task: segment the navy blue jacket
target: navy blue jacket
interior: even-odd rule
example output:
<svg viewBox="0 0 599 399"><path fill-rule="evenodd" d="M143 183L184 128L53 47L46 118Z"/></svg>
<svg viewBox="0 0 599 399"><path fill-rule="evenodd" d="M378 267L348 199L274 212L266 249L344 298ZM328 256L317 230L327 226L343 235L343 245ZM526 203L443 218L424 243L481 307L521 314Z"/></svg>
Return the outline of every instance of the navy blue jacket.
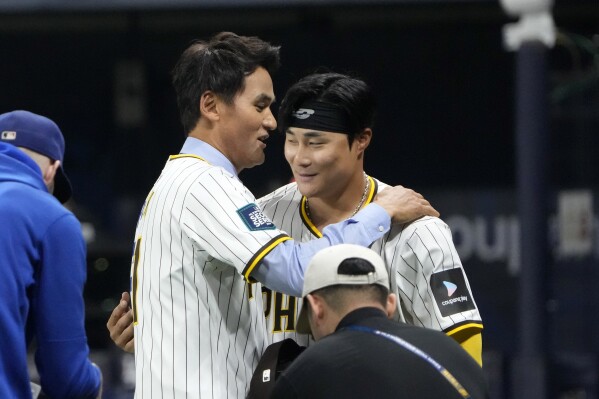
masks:
<svg viewBox="0 0 599 399"><path fill-rule="evenodd" d="M83 289L86 277L86 249L78 220L49 193L43 181L40 169L36 163L22 151L12 145L0 142L0 355L0 398L31 398L27 362L27 352L30 341L35 338L36 344L35 360L43 390L48 397L65 398L80 398L95 397L100 389L101 373L88 359L89 351L84 326L84 312Z"/></svg>

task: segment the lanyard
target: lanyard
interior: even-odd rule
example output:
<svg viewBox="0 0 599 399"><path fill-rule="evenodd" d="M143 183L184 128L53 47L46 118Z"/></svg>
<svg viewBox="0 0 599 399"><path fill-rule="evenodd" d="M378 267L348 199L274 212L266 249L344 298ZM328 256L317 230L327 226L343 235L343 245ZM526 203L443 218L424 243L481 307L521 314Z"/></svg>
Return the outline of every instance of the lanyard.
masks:
<svg viewBox="0 0 599 399"><path fill-rule="evenodd" d="M394 335L378 330L364 326L351 325L342 329L346 330L350 330L366 332L381 336L396 343L406 349L410 351L424 360L434 367L458 392L463 398L467 399L471 397L465 388L464 388L450 372L436 361L429 355L423 351L406 341Z"/></svg>

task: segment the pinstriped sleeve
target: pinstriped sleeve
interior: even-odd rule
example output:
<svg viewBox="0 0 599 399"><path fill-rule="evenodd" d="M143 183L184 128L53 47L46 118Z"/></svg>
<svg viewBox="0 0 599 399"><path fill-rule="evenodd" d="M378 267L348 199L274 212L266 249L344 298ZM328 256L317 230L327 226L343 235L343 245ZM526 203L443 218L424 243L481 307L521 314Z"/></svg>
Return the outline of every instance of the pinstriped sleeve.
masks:
<svg viewBox="0 0 599 399"><path fill-rule="evenodd" d="M424 218L406 227L397 238L390 240L386 245L386 260L392 259L391 269L395 287L402 301L402 307L413 324L440 330L451 333L466 326L471 327L482 328L481 318L473 296L470 285L452 239L449 227L439 218Z"/></svg>
<svg viewBox="0 0 599 399"><path fill-rule="evenodd" d="M242 274L249 274L247 271L256 255L265 251L279 240L289 239L286 234L278 230L262 212L256 204L256 199L238 179L224 172L218 168L213 168L211 172L205 174L191 186L185 197L181 220L181 224L185 233L207 251L213 257L227 264L232 265Z"/></svg>

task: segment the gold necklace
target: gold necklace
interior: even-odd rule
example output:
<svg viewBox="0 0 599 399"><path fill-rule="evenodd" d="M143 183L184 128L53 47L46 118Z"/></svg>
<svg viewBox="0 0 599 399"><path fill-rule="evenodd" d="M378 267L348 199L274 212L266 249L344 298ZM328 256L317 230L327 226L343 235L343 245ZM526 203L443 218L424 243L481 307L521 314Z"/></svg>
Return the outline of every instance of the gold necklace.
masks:
<svg viewBox="0 0 599 399"><path fill-rule="evenodd" d="M365 172L364 171L365 186L361 199L357 206L353 212L350 217L351 217L355 216L364 204L365 200L366 200L370 185L370 181L367 176ZM310 220L312 220L308 198L306 196L305 204L305 208L306 214Z"/></svg>

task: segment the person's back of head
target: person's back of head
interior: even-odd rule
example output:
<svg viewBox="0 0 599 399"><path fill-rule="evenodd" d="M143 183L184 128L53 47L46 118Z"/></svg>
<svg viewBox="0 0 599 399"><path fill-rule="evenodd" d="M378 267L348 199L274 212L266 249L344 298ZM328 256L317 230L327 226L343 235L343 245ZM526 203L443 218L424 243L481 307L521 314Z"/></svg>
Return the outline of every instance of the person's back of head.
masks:
<svg viewBox="0 0 599 399"><path fill-rule="evenodd" d="M346 244L340 244L319 251L311 260L306 270L302 295L304 299L303 306L298 317L296 330L301 333L312 333L316 340L332 333L341 319L350 312L357 309L367 307L376 307L390 315L395 311L396 305L395 294L389 294L389 278L384 261L377 253L370 249L358 245ZM319 309L312 309L315 305Z"/></svg>
<svg viewBox="0 0 599 399"><path fill-rule="evenodd" d="M222 32L205 41L196 41L185 50L179 59L172 73L174 87L176 92L181 122L186 134L193 130L200 118L199 103L203 93L210 91L223 99L226 103L231 104L236 94L243 90L245 77L253 73L258 67L262 67L271 75L277 70L280 64L280 47L272 45L257 37L240 36L230 32Z"/></svg>
<svg viewBox="0 0 599 399"><path fill-rule="evenodd" d="M328 286L312 292L312 294L320 295L323 298L330 308L339 314L345 314L356 308L376 305L385 308L390 289L379 284L357 284L353 285L345 284L335 284L337 285ZM367 260L360 258L349 258L342 261L338 267L338 274L350 278L353 276L367 276L376 272L373 264Z"/></svg>
<svg viewBox="0 0 599 399"><path fill-rule="evenodd" d="M294 115L298 109L308 107L312 104L317 103L333 106L342 113L350 131L346 132L350 145L356 135L360 134L365 128L372 128L374 122L375 104L375 99L370 87L366 82L358 78L343 74L331 72L315 73L306 76L290 87L286 93L279 109L279 125L284 133L294 119Z"/></svg>

